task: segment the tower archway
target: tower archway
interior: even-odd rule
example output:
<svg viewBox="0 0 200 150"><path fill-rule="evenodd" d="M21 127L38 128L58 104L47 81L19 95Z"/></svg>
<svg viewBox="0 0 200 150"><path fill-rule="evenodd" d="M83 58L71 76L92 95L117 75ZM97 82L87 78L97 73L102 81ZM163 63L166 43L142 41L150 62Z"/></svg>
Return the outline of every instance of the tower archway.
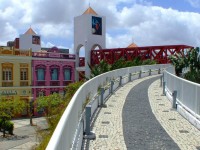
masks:
<svg viewBox="0 0 200 150"><path fill-rule="evenodd" d="M79 75L78 70L80 71L81 70L85 71L85 76L86 78L90 78L90 69L88 64L90 64L91 58L91 50L98 49L104 49L105 47L105 17L103 16L99 16L90 6L82 15L74 18L74 45L76 57L76 73L75 77L77 81L79 79ZM81 47L84 47L85 49L85 67L80 67L79 64L80 60L79 60L81 55L80 54L81 50L80 52Z"/></svg>
<svg viewBox="0 0 200 150"><path fill-rule="evenodd" d="M79 44L76 50L76 71L77 77L78 79L76 80L83 80L85 75L85 69L84 71L85 63L85 46L83 44Z"/></svg>

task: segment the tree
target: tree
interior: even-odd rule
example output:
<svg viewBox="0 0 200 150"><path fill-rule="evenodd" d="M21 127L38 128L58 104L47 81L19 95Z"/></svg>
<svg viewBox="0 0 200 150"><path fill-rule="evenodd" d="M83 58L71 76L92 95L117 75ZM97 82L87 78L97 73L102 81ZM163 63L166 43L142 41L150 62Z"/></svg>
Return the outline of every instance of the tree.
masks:
<svg viewBox="0 0 200 150"><path fill-rule="evenodd" d="M200 62L199 51L199 47L195 48L196 49L192 48L187 54L188 57L186 58L187 62L187 67L189 67L191 72L199 71L200 69Z"/></svg>
<svg viewBox="0 0 200 150"><path fill-rule="evenodd" d="M79 81L79 82L72 83L67 86L66 86L65 90L66 94L66 96L65 96L67 100L71 99L72 97L78 89L84 82L83 81Z"/></svg>
<svg viewBox="0 0 200 150"><path fill-rule="evenodd" d="M55 93L53 94L52 94L48 96L44 96L38 97L36 101L37 105L37 110L39 110L43 109L45 114L46 118L50 125L54 126L55 122L55 120L53 120L57 117L56 116L63 112L59 111L64 107L64 103L66 103L64 101L59 94Z"/></svg>
<svg viewBox="0 0 200 150"><path fill-rule="evenodd" d="M100 61L100 63L94 66L92 66L88 64L90 68L91 72L91 78L92 78L103 73L113 70L127 67L143 65L147 65L156 64L156 61L152 60L149 59L145 60L142 61L140 57L137 57L130 61L126 61L125 58L121 57L123 58L121 58L117 60L112 64L111 65L109 64L104 60Z"/></svg>
<svg viewBox="0 0 200 150"><path fill-rule="evenodd" d="M3 137L5 137L5 129L6 125L5 127L7 121L11 120L11 118L17 114L21 113L24 109L26 106L25 102L21 100L16 100L4 99L0 99L0 119L2 120L3 128Z"/></svg>
<svg viewBox="0 0 200 150"><path fill-rule="evenodd" d="M179 54L175 55L177 56L173 55L169 56L169 58L172 64L174 65L176 74L178 76L180 76L181 72L182 74L182 69L188 66L187 65L188 62L186 58Z"/></svg>
<svg viewBox="0 0 200 150"><path fill-rule="evenodd" d="M48 115L50 117L45 117L47 118L48 126L49 124L48 132L39 132L42 137L43 140L42 141L37 149L45 149L56 127L59 121L62 114L66 108L71 99L74 94L78 89L84 82L82 81L78 81L80 82L70 83L65 89L66 93L64 98L61 97L57 94L53 94L53 96L51 96L39 97L37 100L38 110L47 108L47 109L51 111ZM55 100L56 102L50 102ZM52 103L54 104L52 105L51 103Z"/></svg>
<svg viewBox="0 0 200 150"><path fill-rule="evenodd" d="M92 78L103 73L110 71L111 66L104 60L100 61L100 63L94 66L91 66L89 63L88 65L91 71L91 78Z"/></svg>
<svg viewBox="0 0 200 150"><path fill-rule="evenodd" d="M200 64L199 47L190 49L184 57L181 55L176 55L178 56L171 55L169 58L174 66L175 66L175 68L177 76L180 76L180 73L182 73L182 69L188 67L189 69L189 70L186 74L185 72L184 78L191 81L195 82L200 83L200 75L199 77L200 71Z"/></svg>

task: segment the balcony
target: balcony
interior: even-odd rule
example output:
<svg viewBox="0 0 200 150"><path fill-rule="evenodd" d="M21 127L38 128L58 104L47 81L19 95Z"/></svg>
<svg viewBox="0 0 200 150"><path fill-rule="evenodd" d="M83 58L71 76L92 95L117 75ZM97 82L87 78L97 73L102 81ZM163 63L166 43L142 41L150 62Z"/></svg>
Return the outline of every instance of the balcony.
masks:
<svg viewBox="0 0 200 150"><path fill-rule="evenodd" d="M70 83L74 83L73 82L72 80L65 80L67 81L63 81L63 86L66 86L70 84Z"/></svg>
<svg viewBox="0 0 200 150"><path fill-rule="evenodd" d="M48 58L52 58L63 59L74 59L75 61L75 55L73 54L57 53L49 52L32 52L32 57Z"/></svg>
<svg viewBox="0 0 200 150"><path fill-rule="evenodd" d="M36 85L37 83L37 86L45 86L45 82L47 81L43 80L45 81L37 81Z"/></svg>
<svg viewBox="0 0 200 150"><path fill-rule="evenodd" d="M60 86L60 81L58 80L54 81L56 80L51 80L50 82L50 86Z"/></svg>
<svg viewBox="0 0 200 150"><path fill-rule="evenodd" d="M2 81L2 87L12 87L13 85L13 81Z"/></svg>
<svg viewBox="0 0 200 150"><path fill-rule="evenodd" d="M28 81L20 81L20 86L28 86Z"/></svg>
<svg viewBox="0 0 200 150"><path fill-rule="evenodd" d="M80 57L79 60L79 67L81 67L85 66L85 57Z"/></svg>

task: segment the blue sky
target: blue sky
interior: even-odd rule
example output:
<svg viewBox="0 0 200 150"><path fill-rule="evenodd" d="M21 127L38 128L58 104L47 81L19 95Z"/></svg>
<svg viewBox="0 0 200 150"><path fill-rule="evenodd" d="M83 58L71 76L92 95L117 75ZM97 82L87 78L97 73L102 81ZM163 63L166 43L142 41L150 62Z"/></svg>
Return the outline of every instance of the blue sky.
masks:
<svg viewBox="0 0 200 150"><path fill-rule="evenodd" d="M187 11L200 12L200 10L199 6L193 7L195 6L192 6L190 2L191 2L193 1L182 0L153 0L151 1L152 5L156 6L160 6L164 8L170 8L175 9L181 11ZM199 3L197 0L196 2ZM194 1L195 2L195 0Z"/></svg>
<svg viewBox="0 0 200 150"><path fill-rule="evenodd" d="M37 33L41 35L43 47L50 47L55 46L65 48L69 48L71 53L73 53L73 18L80 15L88 8L89 4L99 15L106 16L106 48L126 47L133 41L139 46L158 45L181 44L196 46L200 46L200 0L116 0L112 1L102 0L101 1L97 0L65 0L51 1L51 3L47 0L36 0L32 1L22 0L0 0L0 45L6 45L7 41L13 40L21 34L25 33L27 29L31 26Z"/></svg>

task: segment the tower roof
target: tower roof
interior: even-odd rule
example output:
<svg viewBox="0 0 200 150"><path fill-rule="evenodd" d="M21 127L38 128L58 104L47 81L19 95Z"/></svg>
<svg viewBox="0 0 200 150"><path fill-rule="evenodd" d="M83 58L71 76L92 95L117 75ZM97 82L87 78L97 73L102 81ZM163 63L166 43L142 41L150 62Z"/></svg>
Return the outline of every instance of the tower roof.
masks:
<svg viewBox="0 0 200 150"><path fill-rule="evenodd" d="M83 14L89 14L98 15L90 6Z"/></svg>
<svg viewBox="0 0 200 150"><path fill-rule="evenodd" d="M23 34L37 35L36 34L31 27Z"/></svg>
<svg viewBox="0 0 200 150"><path fill-rule="evenodd" d="M127 48L131 48L138 47L135 43L131 43Z"/></svg>

